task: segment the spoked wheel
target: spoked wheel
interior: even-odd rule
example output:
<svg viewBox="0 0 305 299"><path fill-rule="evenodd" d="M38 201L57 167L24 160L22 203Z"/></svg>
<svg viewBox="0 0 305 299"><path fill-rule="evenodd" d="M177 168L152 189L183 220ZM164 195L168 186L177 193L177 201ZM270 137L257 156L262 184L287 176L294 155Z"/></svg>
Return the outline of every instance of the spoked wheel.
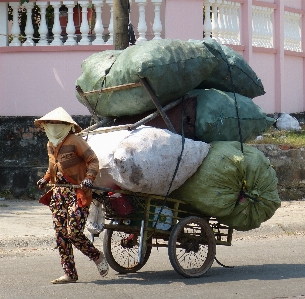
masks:
<svg viewBox="0 0 305 299"><path fill-rule="evenodd" d="M119 231L115 231L106 229L103 241L103 248L105 256L110 267L116 271L120 273L132 273L136 272L142 268L146 263L151 253L152 247L152 239L147 240L146 245L147 243L146 250L142 264L138 263L138 257L140 238L138 234L132 234Z"/></svg>
<svg viewBox="0 0 305 299"><path fill-rule="evenodd" d="M200 217L192 216L185 218L176 224L171 232L168 244L168 253L171 264L177 273L188 278L202 276L212 266L216 252L216 243L213 231L208 222Z"/></svg>

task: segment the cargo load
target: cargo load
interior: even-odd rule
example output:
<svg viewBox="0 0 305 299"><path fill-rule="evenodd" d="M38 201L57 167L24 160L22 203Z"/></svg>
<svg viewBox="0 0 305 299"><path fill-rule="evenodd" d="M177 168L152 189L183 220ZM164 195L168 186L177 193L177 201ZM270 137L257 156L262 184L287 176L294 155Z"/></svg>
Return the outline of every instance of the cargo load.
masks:
<svg viewBox="0 0 305 299"><path fill-rule="evenodd" d="M116 185L123 189L135 192L141 192L149 194L162 195L166 195L171 185L170 192L178 188L190 177L194 174L208 153L210 145L200 141L196 141L182 137L167 130L159 129L151 127L142 126L132 132L124 130L123 131L106 133L93 135L88 138L88 143L95 152L99 160L99 164L101 173L96 177L95 184L110 187ZM181 158L177 172L176 170L177 164L180 157Z"/></svg>
<svg viewBox="0 0 305 299"><path fill-rule="evenodd" d="M261 223L271 218L276 210L281 204L278 194L277 187L278 182L275 171L270 164L269 159L264 156L262 152L251 146L243 144L243 153L241 150L241 145L239 142L217 141L211 143L211 147L207 156L194 175L190 178L179 188L170 194L170 197L183 200L187 202L199 212L203 214L215 217L221 222L237 230L245 231L258 228Z"/></svg>
<svg viewBox="0 0 305 299"><path fill-rule="evenodd" d="M250 98L260 96L265 94L264 87L260 79L244 58L237 52L225 45L220 44L214 39L201 40L189 40L189 42L196 44L200 47L201 46L207 47L215 56L218 60L216 67L214 67L209 77L206 78L196 87L200 89L209 89L213 88L224 91L235 92Z"/></svg>
<svg viewBox="0 0 305 299"><path fill-rule="evenodd" d="M220 141L240 141L240 133L243 143L256 138L259 134L260 135L273 125L275 119L267 116L260 107L255 104L251 99L236 93L226 92L214 89L194 89L187 94L191 97L197 96L196 118L195 127L195 135L197 139L205 142ZM238 115L236 108L236 102L238 109ZM240 127L241 132L238 131Z"/></svg>
<svg viewBox="0 0 305 299"><path fill-rule="evenodd" d="M210 76L213 69L217 64L217 59L203 44L200 48L193 43L180 40L172 39L150 40L134 46L131 46L123 50L110 50L94 54L88 57L82 64L82 75L76 80L76 86L80 86L83 92L89 92L102 89L140 82L140 78L145 78L161 105L164 105L183 96L189 91L193 89ZM150 96L143 85L127 89L88 95L87 98L91 106L94 107L96 114L100 116L114 116L137 115L155 108ZM76 96L81 103L85 104L78 92L76 92Z"/></svg>

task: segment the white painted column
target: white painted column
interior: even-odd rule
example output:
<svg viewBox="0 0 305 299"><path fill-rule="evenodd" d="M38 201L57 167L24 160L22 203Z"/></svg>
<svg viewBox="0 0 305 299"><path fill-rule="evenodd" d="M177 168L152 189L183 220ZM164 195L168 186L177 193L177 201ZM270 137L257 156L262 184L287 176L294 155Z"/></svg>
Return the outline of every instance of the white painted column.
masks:
<svg viewBox="0 0 305 299"><path fill-rule="evenodd" d="M136 42L136 44L138 44L144 41L147 41L146 36L147 27L146 23L145 14L145 5L147 4L147 0L135 0L135 3L137 3L139 7L139 15L138 30L139 36Z"/></svg>
<svg viewBox="0 0 305 299"><path fill-rule="evenodd" d="M53 38L54 38L52 42L49 44L52 46L62 46L63 44L61 38L60 40L62 29L60 24L59 15L59 9L61 6L61 2L56 1L52 1L51 0L50 5L52 5L54 9L54 23L52 28Z"/></svg>
<svg viewBox="0 0 305 299"><path fill-rule="evenodd" d="M0 2L0 33L4 35L0 35L0 47L8 46L8 35L7 37L8 31L8 12L7 14L8 8L8 3L6 2Z"/></svg>
<svg viewBox="0 0 305 299"><path fill-rule="evenodd" d="M13 34L13 39L9 45L10 46L21 46L21 43L19 39L20 32L20 28L18 22L18 10L20 6L20 3L18 2L11 2L8 4L12 7L13 11L13 23L11 31L12 36Z"/></svg>
<svg viewBox="0 0 305 299"><path fill-rule="evenodd" d="M106 44L113 45L113 29L114 31L113 24L113 0L106 0L106 3L109 4L110 8L110 23L108 28L109 34L109 38Z"/></svg>
<svg viewBox="0 0 305 299"><path fill-rule="evenodd" d="M205 7L205 17L204 21L203 28L205 35L204 39L211 39L212 29L212 22L210 17L210 13L211 11L210 7L214 2L214 0L204 0L203 3Z"/></svg>
<svg viewBox="0 0 305 299"><path fill-rule="evenodd" d="M34 3L32 2L26 2L23 4L26 9L27 16L26 27L25 26L26 41L21 45L26 46L35 46L35 43L32 38L33 38L34 30L32 22L32 10L34 6Z"/></svg>
<svg viewBox="0 0 305 299"><path fill-rule="evenodd" d="M216 40L217 41L219 41L219 36L218 38L219 33L219 29L218 12L218 3L213 3L212 6L212 38Z"/></svg>
<svg viewBox="0 0 305 299"><path fill-rule="evenodd" d="M152 28L154 32L154 38L152 39L162 39L161 37L162 27L160 11L160 7L162 3L162 0L152 0L152 2L154 6L155 17L154 18L153 28Z"/></svg>
<svg viewBox="0 0 305 299"><path fill-rule="evenodd" d="M225 21L224 6L222 2L223 1L220 1L218 9L219 13L218 18L219 29L218 34L218 41L221 43L225 43L225 31L226 33L225 26Z"/></svg>
<svg viewBox="0 0 305 299"><path fill-rule="evenodd" d="M77 45L77 43L75 39L75 27L73 17L73 9L75 6L75 2L73 1L63 1L63 3L68 9L68 21L66 29L67 35L67 39L65 43L64 44L65 46L70 45Z"/></svg>
<svg viewBox="0 0 305 299"><path fill-rule="evenodd" d="M105 44L104 40L103 39L103 33L104 29L102 21L102 14L103 0L93 0L92 3L93 4L94 4L96 15L95 25L94 27L95 37L96 35L94 42L93 40L92 45L100 45Z"/></svg>
<svg viewBox="0 0 305 299"><path fill-rule="evenodd" d="M40 8L40 13L41 17L39 29L40 39L36 46L46 46L48 45L47 36L48 30L46 20L46 9L48 6L48 2L37 2L37 4Z"/></svg>
<svg viewBox="0 0 305 299"><path fill-rule="evenodd" d="M80 28L81 35L81 39L78 44L81 45L90 45L91 43L88 37L90 27L89 29L89 27L87 15L88 11L89 2L87 1L78 1L78 4L81 6L82 10L82 20Z"/></svg>

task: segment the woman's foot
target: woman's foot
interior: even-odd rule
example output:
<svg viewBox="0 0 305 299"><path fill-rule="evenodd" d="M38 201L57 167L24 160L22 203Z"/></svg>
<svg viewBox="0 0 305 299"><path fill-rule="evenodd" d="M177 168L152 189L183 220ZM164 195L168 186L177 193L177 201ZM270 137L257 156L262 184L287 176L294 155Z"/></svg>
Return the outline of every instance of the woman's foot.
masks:
<svg viewBox="0 0 305 299"><path fill-rule="evenodd" d="M101 251L100 254L100 255L98 259L94 261L96 265L101 276L104 277L108 274L109 268L108 264L104 255Z"/></svg>
<svg viewBox="0 0 305 299"><path fill-rule="evenodd" d="M61 284L74 283L78 280L76 279L70 278L69 276L65 275L62 276L56 279L51 281L52 284Z"/></svg>

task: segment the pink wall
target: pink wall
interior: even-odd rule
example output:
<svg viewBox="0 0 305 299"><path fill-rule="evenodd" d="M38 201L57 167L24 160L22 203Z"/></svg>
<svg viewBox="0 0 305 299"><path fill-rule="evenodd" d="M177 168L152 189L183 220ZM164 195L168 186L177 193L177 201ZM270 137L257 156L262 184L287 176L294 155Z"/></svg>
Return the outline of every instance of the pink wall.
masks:
<svg viewBox="0 0 305 299"><path fill-rule="evenodd" d="M263 83L266 94L255 98L252 100L266 113L273 113L275 110L275 94L274 85L275 79L274 75L275 69L275 59L274 54L266 53L261 53L255 52L252 56L252 64L251 66Z"/></svg>
<svg viewBox="0 0 305 299"><path fill-rule="evenodd" d="M304 78L303 69L303 57L286 56L284 64L285 70L283 74L284 78L285 86L282 103L282 111L287 113L291 113L295 111L304 111L304 91L303 82Z"/></svg>
<svg viewBox="0 0 305 299"><path fill-rule="evenodd" d="M166 7L165 32L166 38L178 38L182 40L195 39L203 39L203 0L166 0Z"/></svg>
<svg viewBox="0 0 305 299"><path fill-rule="evenodd" d="M6 52L0 52L0 116L15 116L19 115L26 116L40 116L60 106L67 110L71 115L90 115L89 111L77 99L75 95L75 81L81 74L81 64L84 59L88 57L96 51L84 51L62 52L64 47L47 47L54 51L48 52L39 52L38 47L30 48L37 51L28 52L24 47L18 47L18 51L25 50L20 56L20 52L13 53L9 51L17 50L11 48ZM56 50L55 48L60 48L61 51ZM93 49L91 45L90 49Z"/></svg>

